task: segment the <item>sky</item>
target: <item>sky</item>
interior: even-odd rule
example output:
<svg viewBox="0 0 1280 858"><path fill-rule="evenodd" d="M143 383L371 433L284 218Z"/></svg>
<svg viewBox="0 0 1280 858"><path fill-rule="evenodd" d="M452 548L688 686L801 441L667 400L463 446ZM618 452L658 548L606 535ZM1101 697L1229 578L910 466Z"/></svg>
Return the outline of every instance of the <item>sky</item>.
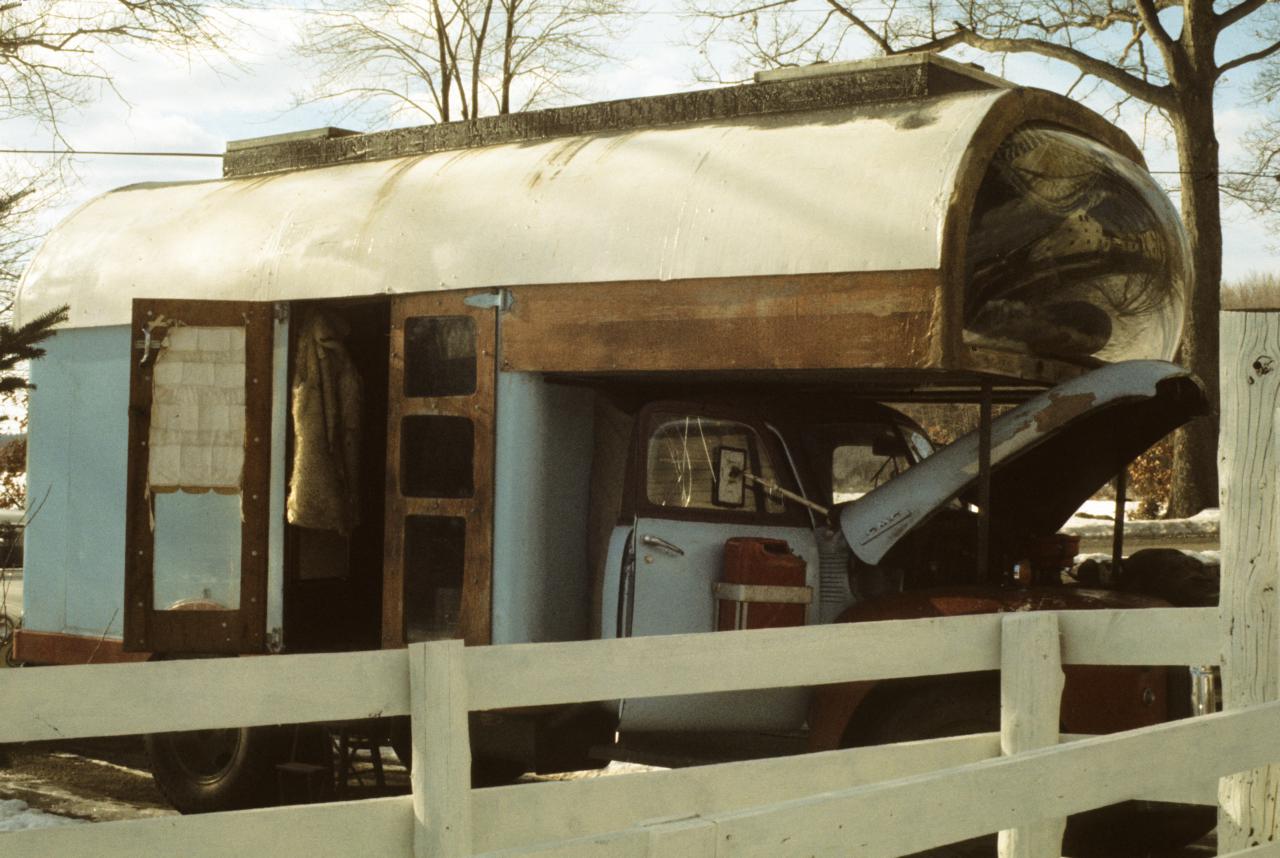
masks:
<svg viewBox="0 0 1280 858"><path fill-rule="evenodd" d="M354 116L335 122L337 107L323 104L295 107L296 95L307 89L310 71L289 49L306 14L303 9L278 7L241 12L229 57L212 55L183 58L148 48L127 48L103 55L102 61L115 80L121 97L109 92L77 114L66 117L62 129L66 142L79 149L222 152L227 141L336 124L356 130L382 130ZM667 6L659 5L638 17L619 46L617 62L603 64L577 86L585 100L613 99L699 88L694 75L695 50L682 43L687 24ZM83 157L72 159L67 191L44 213L41 226L51 226L83 202L110 189L138 182L212 178L221 174L219 158ZM1280 273L1280 246L1265 223L1240 206L1224 204L1224 278L1229 281L1257 273ZM1246 102L1242 78L1220 90L1218 121L1224 168L1242 155L1239 138L1256 117L1256 108ZM1033 58L1016 58L1003 65L986 57L986 69L1023 84L1063 90L1073 77L1065 70ZM1117 121L1143 148L1152 171L1177 169L1166 131L1145 129L1141 114L1130 110ZM0 147L37 148L50 146L49 133L16 122L0 123ZM1157 175L1177 202L1176 175ZM1088 102L1102 111L1109 105L1104 95Z"/></svg>

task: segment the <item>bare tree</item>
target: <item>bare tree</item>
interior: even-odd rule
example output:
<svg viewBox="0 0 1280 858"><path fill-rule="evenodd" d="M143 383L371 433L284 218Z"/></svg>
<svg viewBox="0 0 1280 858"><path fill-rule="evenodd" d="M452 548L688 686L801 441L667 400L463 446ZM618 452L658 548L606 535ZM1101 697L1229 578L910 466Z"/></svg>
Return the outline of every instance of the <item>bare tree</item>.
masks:
<svg viewBox="0 0 1280 858"><path fill-rule="evenodd" d="M131 43L181 50L222 45L227 14L245 5L244 0L221 0L216 4L193 0L0 0L0 119L28 118L57 132L59 117L111 86L111 80L100 61L102 52Z"/></svg>
<svg viewBox="0 0 1280 858"><path fill-rule="evenodd" d="M300 55L317 63L321 74L310 91L299 95L299 101L333 100L341 104L341 116L362 111L372 122L386 124L405 116L432 121L475 118L486 113L509 113L574 93L578 77L609 56L607 46L627 12L624 0L329 0L315 12L298 45Z"/></svg>
<svg viewBox="0 0 1280 858"><path fill-rule="evenodd" d="M1110 89L1118 103L1135 102L1159 113L1171 126L1179 160L1182 216L1190 240L1193 271L1187 321L1179 358L1205 381L1215 405L1218 400L1218 314L1222 259L1219 147L1215 131L1215 94L1224 77L1249 64L1267 60L1280 51L1280 6L1267 0L1241 0L1214 5L1213 0L836 0L690 0L703 25L697 36L713 77L732 77L710 62L729 46L731 59L739 64L788 65L831 59L860 50L888 54L968 48L999 55L1029 53L1073 66L1079 78ZM1169 516L1188 515L1217 502L1216 420L1205 417L1175 438L1173 482Z"/></svg>
<svg viewBox="0 0 1280 858"><path fill-rule="evenodd" d="M101 60L102 53L127 44L140 44L169 49L218 48L225 38L220 22L229 23L227 13L241 6L244 0L220 0L216 7L198 0L0 0L0 122L33 124L66 146L61 130L62 118L113 85ZM0 172L0 319L0 395L10 395L30 385L21 365L45 353L38 344L53 334L55 326L66 320L66 306L14 327L8 320L18 279L38 238L33 218L37 210L61 189L63 175L60 164L50 169L6 165ZM15 475L23 450L0 451L0 505L19 505L22 483Z"/></svg>
<svg viewBox="0 0 1280 858"><path fill-rule="evenodd" d="M1265 111L1264 118L1250 129L1243 141L1248 153L1247 159L1236 165L1237 169L1224 174L1224 192L1273 220L1280 216L1280 115L1272 111L1280 100L1280 63L1273 59L1267 62L1260 70L1251 87L1255 103ZM1271 34L1280 38L1280 24L1271 27Z"/></svg>

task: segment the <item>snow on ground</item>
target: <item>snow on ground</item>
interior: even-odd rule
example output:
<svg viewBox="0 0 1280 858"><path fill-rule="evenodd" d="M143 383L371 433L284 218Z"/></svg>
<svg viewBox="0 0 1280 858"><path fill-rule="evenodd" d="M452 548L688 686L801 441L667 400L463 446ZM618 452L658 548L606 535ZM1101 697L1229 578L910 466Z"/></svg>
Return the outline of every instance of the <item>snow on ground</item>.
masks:
<svg viewBox="0 0 1280 858"><path fill-rule="evenodd" d="M1125 537L1192 539L1217 538L1220 524L1220 510L1216 508L1207 509L1190 518L1182 519L1135 519L1130 517L1136 508L1136 504L1126 504ZM1107 535L1111 533L1114 502L1110 501L1089 500L1066 523L1061 530L1085 537Z"/></svg>
<svg viewBox="0 0 1280 858"><path fill-rule="evenodd" d="M23 615L23 578L21 569L0 569L0 613L5 613L15 621L21 619Z"/></svg>
<svg viewBox="0 0 1280 858"><path fill-rule="evenodd" d="M51 827L82 822L82 820L67 818L32 808L25 802L17 799L0 799L0 831L13 831Z"/></svg>

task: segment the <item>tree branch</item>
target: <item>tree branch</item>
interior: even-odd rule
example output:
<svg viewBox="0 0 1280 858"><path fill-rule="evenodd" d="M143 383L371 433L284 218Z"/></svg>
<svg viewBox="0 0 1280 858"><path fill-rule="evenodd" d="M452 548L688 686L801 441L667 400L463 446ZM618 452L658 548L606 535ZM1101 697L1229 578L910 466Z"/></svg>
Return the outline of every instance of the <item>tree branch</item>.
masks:
<svg viewBox="0 0 1280 858"><path fill-rule="evenodd" d="M1226 73L1234 69L1265 58L1274 54L1280 50L1280 40L1266 47L1254 52L1240 56L1220 65L1217 69L1216 78L1220 78Z"/></svg>
<svg viewBox="0 0 1280 858"><path fill-rule="evenodd" d="M836 13L849 21L869 38L886 54L892 54L896 51L883 36L872 29L861 17L856 15L847 7L836 0L826 0Z"/></svg>
<svg viewBox="0 0 1280 858"><path fill-rule="evenodd" d="M1173 108L1174 101L1171 87L1154 85L1133 74L1090 55L1076 48L1041 39L996 37L983 36L957 22L953 33L897 52L898 53L939 52L961 44L991 53L1033 53L1068 63L1082 71L1106 82L1128 94L1162 108Z"/></svg>
<svg viewBox="0 0 1280 858"><path fill-rule="evenodd" d="M1215 15L1219 31L1231 26L1262 8L1269 0L1244 0L1244 1Z"/></svg>
<svg viewBox="0 0 1280 858"><path fill-rule="evenodd" d="M1181 50L1180 46L1173 40L1159 19L1158 12L1153 0L1134 0L1137 9L1144 29L1160 51L1165 63L1166 68L1172 73L1174 69L1178 67L1180 59L1178 55Z"/></svg>

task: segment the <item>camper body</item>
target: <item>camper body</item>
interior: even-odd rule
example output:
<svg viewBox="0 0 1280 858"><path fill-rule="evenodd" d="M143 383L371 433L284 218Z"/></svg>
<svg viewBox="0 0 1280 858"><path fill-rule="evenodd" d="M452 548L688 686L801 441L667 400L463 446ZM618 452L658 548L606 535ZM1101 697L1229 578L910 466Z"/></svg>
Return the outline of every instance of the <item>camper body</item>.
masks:
<svg viewBox="0 0 1280 858"><path fill-rule="evenodd" d="M1149 597L1063 587L1057 528L1074 507L1148 445L1204 408L1195 379L1156 358L1170 357L1181 329L1185 245L1176 216L1124 134L1080 106L930 56L769 77L748 86L367 135L323 134L229 146L223 181L124 188L89 203L50 235L25 277L18 306L23 318L66 303L72 318L32 369L25 623L16 654L34 664L359 649L458 636L477 646L1006 610L1168 604ZM583 765L592 752L669 762L690 761L690 746L727 757L913 736L901 713L920 685L607 702L570 711L480 714L475 721L477 755L548 770ZM1176 671L1079 671L1068 681L1069 726L1101 731L1160 721L1180 711ZM981 402L984 429L942 457L912 420L882 402ZM161 746L169 789L217 783L223 770L191 771L174 740ZM177 802L198 810L248 800L192 787ZM992 419L992 404L1022 403L1021 417ZM1069 408L1045 387L1075 383Z"/></svg>

